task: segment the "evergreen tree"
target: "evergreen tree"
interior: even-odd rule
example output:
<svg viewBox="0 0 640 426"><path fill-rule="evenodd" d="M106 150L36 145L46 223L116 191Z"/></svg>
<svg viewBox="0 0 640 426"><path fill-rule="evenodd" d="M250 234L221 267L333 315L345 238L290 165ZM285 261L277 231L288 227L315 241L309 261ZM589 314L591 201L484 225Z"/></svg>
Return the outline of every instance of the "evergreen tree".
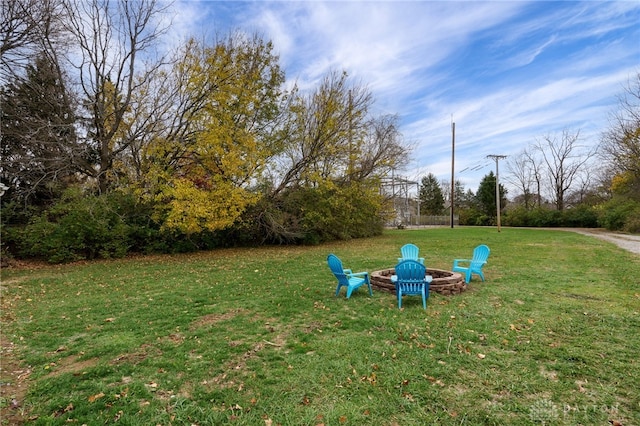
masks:
<svg viewBox="0 0 640 426"><path fill-rule="evenodd" d="M485 175L481 181L475 197L479 208L481 212L490 217L495 217L497 213L496 198L496 192L495 188L496 182L496 177L492 171L487 175ZM506 196L507 190L500 183L500 202L501 210L507 204Z"/></svg>
<svg viewBox="0 0 640 426"><path fill-rule="evenodd" d="M422 178L419 195L420 203L420 210L422 214L431 215L439 215L443 213L445 203L443 193L437 178L431 172L428 175Z"/></svg>
<svg viewBox="0 0 640 426"><path fill-rule="evenodd" d="M8 198L27 204L44 205L56 198L73 177L74 171L73 155L76 150L75 117L71 101L58 67L44 54L36 57L33 63L27 67L25 79L16 78L4 87L0 93L1 115L0 121L1 125L0 137L2 156L0 166L1 180L10 187Z"/></svg>

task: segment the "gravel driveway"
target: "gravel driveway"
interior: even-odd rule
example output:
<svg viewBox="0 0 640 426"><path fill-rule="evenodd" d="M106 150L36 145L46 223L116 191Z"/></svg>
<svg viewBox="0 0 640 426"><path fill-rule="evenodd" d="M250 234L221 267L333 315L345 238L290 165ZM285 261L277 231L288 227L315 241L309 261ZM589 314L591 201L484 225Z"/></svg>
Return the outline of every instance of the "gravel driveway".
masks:
<svg viewBox="0 0 640 426"><path fill-rule="evenodd" d="M579 228L567 228L566 230L580 233L586 235L595 237L615 244L624 249L636 254L640 254L640 235L621 234L604 231L599 229Z"/></svg>

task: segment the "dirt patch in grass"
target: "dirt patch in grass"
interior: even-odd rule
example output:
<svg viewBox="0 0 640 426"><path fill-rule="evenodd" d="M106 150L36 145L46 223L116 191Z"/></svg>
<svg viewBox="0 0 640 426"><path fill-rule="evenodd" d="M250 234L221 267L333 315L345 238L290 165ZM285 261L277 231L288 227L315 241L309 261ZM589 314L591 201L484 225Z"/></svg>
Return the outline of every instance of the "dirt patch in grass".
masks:
<svg viewBox="0 0 640 426"><path fill-rule="evenodd" d="M237 309L221 314L212 314L206 315L193 322L190 326L191 331L217 323L221 321L229 320L239 314L246 312L244 309Z"/></svg>
<svg viewBox="0 0 640 426"><path fill-rule="evenodd" d="M81 360L79 355L74 354L63 358L55 362L50 363L51 372L48 376L55 377L68 373L80 374L86 370L95 366L99 363L99 358L94 358Z"/></svg>
<svg viewBox="0 0 640 426"><path fill-rule="evenodd" d="M119 356L112 360L110 364L115 365L127 363L134 365L141 363L145 360L150 356L154 356L154 357L162 355L162 352L153 346L148 344L144 344L140 346L138 351L130 353L126 353Z"/></svg>

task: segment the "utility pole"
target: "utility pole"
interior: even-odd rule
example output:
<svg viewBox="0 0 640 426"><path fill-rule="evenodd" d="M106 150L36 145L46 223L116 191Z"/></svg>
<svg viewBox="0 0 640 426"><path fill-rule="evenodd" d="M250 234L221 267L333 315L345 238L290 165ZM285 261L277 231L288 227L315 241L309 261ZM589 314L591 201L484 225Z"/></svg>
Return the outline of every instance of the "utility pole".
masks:
<svg viewBox="0 0 640 426"><path fill-rule="evenodd" d="M454 228L454 204L455 182L454 166L455 156L455 122L452 121L452 150L451 173L451 188L450 199L451 203L450 210L450 224L451 228Z"/></svg>
<svg viewBox="0 0 640 426"><path fill-rule="evenodd" d="M504 159L507 157L504 155L487 155L487 158L491 158L495 160L496 164L496 180L495 184L497 213L497 228L498 232L501 232L501 223L500 210L501 212L500 203L499 177L498 167L498 163L500 159Z"/></svg>
<svg viewBox="0 0 640 426"><path fill-rule="evenodd" d="M349 181L351 181L354 170L354 161L353 134L353 126L352 107L353 109L352 93L350 89L348 92L348 108L349 130L348 136L349 140L349 151L348 168L347 173Z"/></svg>

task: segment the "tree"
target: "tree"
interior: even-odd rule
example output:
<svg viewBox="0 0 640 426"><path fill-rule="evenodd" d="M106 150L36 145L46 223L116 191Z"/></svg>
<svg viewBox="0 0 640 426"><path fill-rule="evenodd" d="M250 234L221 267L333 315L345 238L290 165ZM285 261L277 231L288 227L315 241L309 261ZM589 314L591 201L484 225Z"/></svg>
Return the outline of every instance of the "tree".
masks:
<svg viewBox="0 0 640 426"><path fill-rule="evenodd" d="M277 166L270 170L272 181L277 182L271 195L277 195L287 187L308 185L318 181L354 173L355 161L360 156L363 143L367 113L372 101L371 93L363 86L349 86L346 73L330 72L322 81L319 87L314 91L305 95L294 92L288 108L288 116L284 131L287 136L282 139L286 142Z"/></svg>
<svg viewBox="0 0 640 426"><path fill-rule="evenodd" d="M347 173L348 180L362 182L374 176L378 177L388 175L391 170L406 163L409 151L403 142L397 115L383 115L371 118L365 122L365 130L363 134L363 139L356 150L351 144L350 149L349 166Z"/></svg>
<svg viewBox="0 0 640 426"><path fill-rule="evenodd" d="M513 184L521 192L522 202L527 210L531 208L535 204L534 193L531 188L535 183L539 183L539 179L536 179L537 175L536 164L532 160L531 154L525 149L520 154L513 156L507 160L507 170L509 173L506 180Z"/></svg>
<svg viewBox="0 0 640 426"><path fill-rule="evenodd" d="M559 139L556 135L547 135L535 142L534 149L541 155L545 168L545 172L553 199L557 210L562 211L566 206L565 202L566 195L573 186L579 175L587 166L588 161L595 155L595 150L584 151L580 145L579 131L574 133L564 129Z"/></svg>
<svg viewBox="0 0 640 426"><path fill-rule="evenodd" d="M474 195L472 191L466 189L463 182L457 179L456 178L454 185L454 203L455 211L462 209L470 208L473 204ZM447 179L440 181L440 185L446 203L450 206L451 200L451 184Z"/></svg>
<svg viewBox="0 0 640 426"><path fill-rule="evenodd" d="M379 191L380 179L407 159L407 149L403 146L396 115L385 115L373 118L367 115L372 99L371 93L363 85L351 84L346 73L331 72L324 77L318 88L302 95L296 89L291 95L285 114L285 121L279 132L283 150L269 164L263 176L263 198L249 221L259 224L262 230L259 234L269 236L270 241L321 241L332 238L350 238L379 229L384 220L384 201ZM331 215L323 220L317 220L319 210ZM325 200L325 196L331 196L332 200Z"/></svg>
<svg viewBox="0 0 640 426"><path fill-rule="evenodd" d="M442 190L436 177L431 172L428 175L422 178L419 192L420 208L421 213L429 215L441 215L444 209L444 198Z"/></svg>
<svg viewBox="0 0 640 426"><path fill-rule="evenodd" d="M77 144L75 125L75 112L72 106L72 98L66 87L64 75L59 74L60 68L49 60L49 55L41 54L36 57L33 63L27 66L25 79L15 77L0 94L1 114L1 127L0 136L2 157L0 161L0 170L2 182L10 184L11 188L9 197L26 205L32 204L45 206L58 197L63 189L75 180L74 174L78 171L82 156L82 147Z"/></svg>
<svg viewBox="0 0 640 426"><path fill-rule="evenodd" d="M6 82L21 76L23 71L32 62L35 56L42 56L43 52L47 54L55 54L52 48L55 44L58 48L63 34L61 0L3 0L0 9L0 79Z"/></svg>
<svg viewBox="0 0 640 426"><path fill-rule="evenodd" d="M280 116L281 89L284 79L271 43L256 37L249 37L237 33L211 47L191 43L191 53L176 67L189 70L188 85L184 88L193 101L187 103L199 108L188 111L193 132L188 138L159 139L148 149L151 173L159 180L151 182L157 200L163 200L158 206L165 227L188 233L223 229L234 223L249 205L257 201L258 194L250 188L260 177L267 162L278 150L274 129Z"/></svg>
<svg viewBox="0 0 640 426"><path fill-rule="evenodd" d="M80 51L73 58L72 66L76 69L84 102L87 143L92 144L97 164L85 172L97 180L99 190L104 193L112 186L114 165L120 154L129 148L140 134L134 130L134 123L144 122L149 118L137 116L145 109L132 108L133 99L145 97L139 92L148 88L149 81L162 77L160 73L164 60L150 58L154 45L165 28L161 26L160 19L165 7L155 0L142 0L117 3L99 0L89 0L80 2L70 1L65 3L69 30L73 35Z"/></svg>
<svg viewBox="0 0 640 426"><path fill-rule="evenodd" d="M618 97L619 109L611 114L609 128L603 134L601 138L600 151L601 155L610 168L615 189L620 193L625 193L640 201L640 72L638 72L625 88L624 92Z"/></svg>
<svg viewBox="0 0 640 426"><path fill-rule="evenodd" d="M485 175L482 179L475 197L478 203L478 206L482 213L490 217L497 217L496 190L496 177L492 170L489 174ZM499 188L500 200L501 210L507 204L506 195L507 192L501 183Z"/></svg>

